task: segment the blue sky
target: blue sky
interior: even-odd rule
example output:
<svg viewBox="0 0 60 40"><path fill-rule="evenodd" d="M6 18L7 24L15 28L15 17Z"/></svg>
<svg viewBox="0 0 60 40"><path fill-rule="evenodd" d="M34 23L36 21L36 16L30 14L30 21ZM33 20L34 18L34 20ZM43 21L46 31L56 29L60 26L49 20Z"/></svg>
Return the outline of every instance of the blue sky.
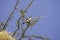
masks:
<svg viewBox="0 0 60 40"><path fill-rule="evenodd" d="M29 31L27 31L28 34L35 34L35 35L39 35L44 37L48 37L50 40L60 40L60 11L59 10L60 10L60 0L36 0L33 2L32 6L29 8L26 14L26 16L34 16L34 17L37 17L37 16L49 16L47 18L42 18L39 20L39 22L36 23L37 24L32 27L32 29L29 29ZM7 19L15 4L16 0L0 0L0 22L5 22ZM9 22L9 28L8 29L9 29L9 31L12 31L14 29L15 30L15 26L16 26L15 23L14 23L16 21L15 19L17 19L19 16L18 10L15 12L15 14L14 14L14 18L12 19L12 21ZM30 0L20 0L20 2L18 6L19 9L24 9L28 5L29 2L32 2ZM30 33L29 31L31 31ZM12 28L10 29L10 28ZM13 22L14 21L14 22ZM12 22L13 22L13 23Z"/></svg>

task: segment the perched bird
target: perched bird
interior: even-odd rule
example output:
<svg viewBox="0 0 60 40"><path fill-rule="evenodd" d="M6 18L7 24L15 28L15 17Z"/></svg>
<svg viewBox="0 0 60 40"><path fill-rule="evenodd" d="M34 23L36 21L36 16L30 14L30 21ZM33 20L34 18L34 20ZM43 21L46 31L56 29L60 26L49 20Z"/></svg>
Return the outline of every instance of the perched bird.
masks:
<svg viewBox="0 0 60 40"><path fill-rule="evenodd" d="M32 21L30 24L30 26L34 26L32 25L36 24L36 22L38 22L40 18L39 16L38 18L36 18L33 20Z"/></svg>
<svg viewBox="0 0 60 40"><path fill-rule="evenodd" d="M32 16L31 16L23 22L23 24L26 23L30 23L31 19L32 21Z"/></svg>

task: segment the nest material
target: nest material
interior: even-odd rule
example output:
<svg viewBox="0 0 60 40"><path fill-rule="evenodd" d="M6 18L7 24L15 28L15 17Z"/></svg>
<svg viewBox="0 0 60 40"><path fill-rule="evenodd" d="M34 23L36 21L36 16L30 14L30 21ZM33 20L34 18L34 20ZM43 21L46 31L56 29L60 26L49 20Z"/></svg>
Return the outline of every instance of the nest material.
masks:
<svg viewBox="0 0 60 40"><path fill-rule="evenodd" d="M8 32L4 31L0 32L0 40L15 40L14 37L11 36Z"/></svg>

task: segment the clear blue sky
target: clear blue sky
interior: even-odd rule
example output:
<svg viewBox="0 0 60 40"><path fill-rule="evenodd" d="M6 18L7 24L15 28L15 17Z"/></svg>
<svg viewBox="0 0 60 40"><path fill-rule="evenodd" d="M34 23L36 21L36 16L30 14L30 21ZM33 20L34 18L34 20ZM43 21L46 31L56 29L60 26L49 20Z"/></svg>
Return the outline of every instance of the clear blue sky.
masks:
<svg viewBox="0 0 60 40"><path fill-rule="evenodd" d="M37 16L48 16L48 18L41 18L38 23L36 25L34 25L34 27L32 29L29 29L29 31L27 31L28 34L35 34L35 35L39 35L44 37L48 37L50 40L60 40L60 11L59 10L60 10L60 0L36 0L33 2L32 6L29 8L29 10L27 11L26 16L34 16L34 17L37 17ZM15 4L16 0L0 0L0 23L2 21L2 22L5 22L7 19ZM15 19L17 19L19 17L19 13L17 11L15 12L14 17L11 22L9 22L9 28L8 27L9 31L12 31L13 29L15 30L15 27L16 26L15 23L14 23L16 20ZM29 2L32 2L30 0L20 0L20 2L18 7L19 9L24 9L28 5ZM30 33L29 31L31 31ZM13 22L14 21L14 22ZM12 22L13 22L13 23Z"/></svg>

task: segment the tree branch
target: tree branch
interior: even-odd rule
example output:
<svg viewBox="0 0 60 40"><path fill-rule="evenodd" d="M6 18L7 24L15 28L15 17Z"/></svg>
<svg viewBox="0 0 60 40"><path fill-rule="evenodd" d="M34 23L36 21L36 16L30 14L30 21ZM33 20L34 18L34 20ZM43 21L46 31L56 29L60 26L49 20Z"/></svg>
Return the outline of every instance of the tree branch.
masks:
<svg viewBox="0 0 60 40"><path fill-rule="evenodd" d="M21 40L22 39L25 33L29 27L29 24L27 24L27 27L23 30L20 38L18 39Z"/></svg>
<svg viewBox="0 0 60 40"><path fill-rule="evenodd" d="M19 0L17 0L13 10L12 11L10 15L4 25L3 30L5 30L7 25L13 14L17 8L16 7L18 6Z"/></svg>
<svg viewBox="0 0 60 40"><path fill-rule="evenodd" d="M32 4L34 0L32 0L29 4L24 11L24 13L26 13L28 9Z"/></svg>
<svg viewBox="0 0 60 40"><path fill-rule="evenodd" d="M44 40L44 38L40 36L37 36L34 35L30 36L25 36L22 38L30 38L28 37L33 38L43 39Z"/></svg>
<svg viewBox="0 0 60 40"><path fill-rule="evenodd" d="M25 36L22 38L30 38L28 37L32 38L36 38L44 40L50 40L48 38L44 38L40 36L31 35L33 36Z"/></svg>
<svg viewBox="0 0 60 40"><path fill-rule="evenodd" d="M21 16L17 21L17 28L14 32L13 35L14 37L16 33L20 28L20 22Z"/></svg>

